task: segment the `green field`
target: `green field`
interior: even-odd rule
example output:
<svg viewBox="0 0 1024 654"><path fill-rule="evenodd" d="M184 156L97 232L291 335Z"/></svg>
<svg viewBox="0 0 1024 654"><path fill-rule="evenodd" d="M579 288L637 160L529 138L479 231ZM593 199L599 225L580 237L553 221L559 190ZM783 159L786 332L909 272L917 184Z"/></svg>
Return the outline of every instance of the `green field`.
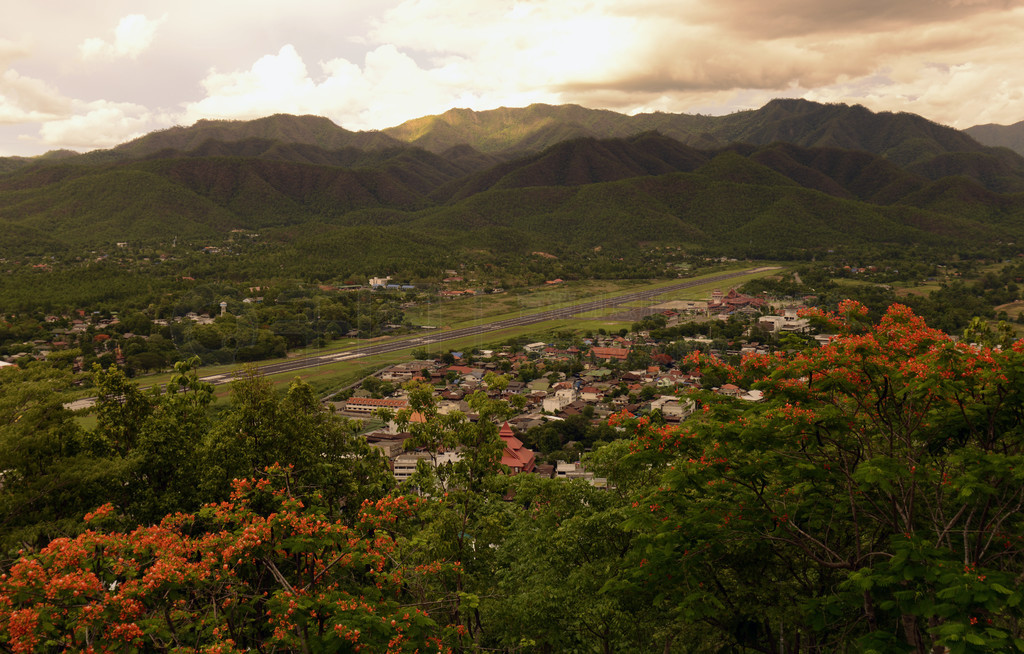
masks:
<svg viewBox="0 0 1024 654"><path fill-rule="evenodd" d="M514 317L592 300L607 296L613 297L627 293L670 285L680 280L651 281L645 280L593 280L565 282L561 284L493 295L484 294L456 299L440 299L408 309L405 317L415 325L425 325L446 328L457 328Z"/></svg>
<svg viewBox="0 0 1024 654"><path fill-rule="evenodd" d="M712 291L716 289L720 289L726 292L732 288L737 288L751 280L779 273L778 268L742 276L724 282L713 282L663 294L652 300L650 304L659 304L665 302L677 300L708 300ZM635 306L648 306L647 302Z"/></svg>

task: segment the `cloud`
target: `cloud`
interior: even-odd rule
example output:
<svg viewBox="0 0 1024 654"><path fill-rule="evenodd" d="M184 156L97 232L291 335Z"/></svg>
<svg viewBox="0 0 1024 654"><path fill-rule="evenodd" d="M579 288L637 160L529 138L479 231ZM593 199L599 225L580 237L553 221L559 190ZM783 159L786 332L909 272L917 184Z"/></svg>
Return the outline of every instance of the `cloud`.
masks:
<svg viewBox="0 0 1024 654"><path fill-rule="evenodd" d="M29 56L32 52L26 43L0 39L0 124L10 124L53 119L67 114L70 109L70 101L65 98L53 87L41 80L22 75L10 66L13 61Z"/></svg>
<svg viewBox="0 0 1024 654"><path fill-rule="evenodd" d="M54 147L88 149L107 148L138 137L157 128L169 126L172 122L168 116L155 115L143 106L130 103L118 103L99 100L90 102L76 101L72 103L73 115L59 120L52 120L41 125L38 140L47 145Z"/></svg>
<svg viewBox="0 0 1024 654"><path fill-rule="evenodd" d="M674 4L666 0L647 0L640 9L632 8L630 13L640 12L651 17L668 16L670 20L679 20L708 25L732 34L741 34L760 40L799 37L815 34L865 34L912 28L922 29L937 23L952 23L985 13L1000 12L1022 6L1021 0L831 0L824 2L817 0L740 0L692 1Z"/></svg>
<svg viewBox="0 0 1024 654"><path fill-rule="evenodd" d="M811 93L828 101L857 96L843 91L863 93L859 98L874 109L876 98L888 98L885 108L898 105L911 97L930 118L947 121L957 118L941 85L955 82L955 88L964 88L966 73L960 72L957 79L943 79L930 68L936 64L952 69L972 63L971 83L980 94L963 100L965 108L984 96L983 86L1012 88L1022 76L1007 65L1007 53L1016 52L1024 23L1024 0L736 0L636 0L627 4L613 0L499 0L485 4L470 0L406 0L374 21L370 37L405 51L421 52L434 58L455 57L464 80L500 79L508 95L521 95L625 111L654 107L673 112L712 108L718 113L738 108L737 104ZM1012 106L1012 93L997 93L996 100L1002 112L1023 111ZM474 81L480 97L497 97L503 94ZM921 77L913 84L889 78L889 73Z"/></svg>
<svg viewBox="0 0 1024 654"><path fill-rule="evenodd" d="M7 69L14 60L28 56L31 52L28 46L23 42L17 42L6 39L0 38L0 69Z"/></svg>
<svg viewBox="0 0 1024 654"><path fill-rule="evenodd" d="M350 129L382 128L459 106L479 110L539 102L570 103L625 112L648 111L721 113L760 106L773 97L802 97L827 102L859 102L874 110L908 110L961 128L980 122L1016 122L1024 117L1024 69L1014 65L1024 27L1024 0L523 0L319 0L287 6L273 0L229 0L213 4L184 0L174 6L174 19L145 17L159 4L139 4L134 16L112 7L105 15L70 5L60 25L49 25L51 13L25 2L13 9L15 23L29 26L19 41L0 40L0 122L51 121L39 138L54 146L61 134L83 147L107 147L119 133L127 137L165 122L164 107L177 107L174 123L189 124L200 118L249 119L280 112L323 115ZM74 64L78 61L116 61L103 67ZM10 62L29 58L24 68L15 71ZM130 62L145 53L145 66Z"/></svg>
<svg viewBox="0 0 1024 654"><path fill-rule="evenodd" d="M110 42L98 37L88 38L79 45L79 54L82 60L86 61L99 60L110 60L127 57L133 59L137 57L149 47L153 41L157 29L167 18L166 14L154 21L139 13L122 17L114 31L114 40Z"/></svg>
<svg viewBox="0 0 1024 654"><path fill-rule="evenodd" d="M317 74L312 74L293 45L285 45L277 53L261 57L247 70L224 73L212 70L203 81L205 98L186 105L180 120L187 125L201 118L248 119L275 113L310 114L326 116L350 129L374 129L390 126L425 114L442 112L454 106L498 106L502 99L512 104L526 99L506 93L499 98L489 96L487 91L503 87L505 80L493 74L480 85L473 78L479 71L456 56L434 62L432 66L422 67L410 56L389 45L382 45L368 52L361 66L340 57L319 64Z"/></svg>
<svg viewBox="0 0 1024 654"><path fill-rule="evenodd" d="M23 76L13 69L9 69L0 74L0 124L5 123L11 124L16 123L51 120L67 115L71 110L70 100L62 96L57 90L40 80Z"/></svg>

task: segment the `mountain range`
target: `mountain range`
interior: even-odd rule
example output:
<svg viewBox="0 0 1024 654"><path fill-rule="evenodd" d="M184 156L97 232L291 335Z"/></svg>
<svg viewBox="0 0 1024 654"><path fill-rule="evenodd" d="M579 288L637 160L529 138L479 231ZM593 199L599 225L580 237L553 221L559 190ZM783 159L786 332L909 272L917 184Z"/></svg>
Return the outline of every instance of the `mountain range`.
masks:
<svg viewBox="0 0 1024 654"><path fill-rule="evenodd" d="M380 131L351 132L322 117L279 115L248 121L205 121L152 133L111 149L86 153L54 152L38 158L0 158L0 248L33 254L130 241L155 245L173 240L198 246L237 229L259 231L267 241L313 257L340 252L354 262L456 249L519 252L553 248L636 247L654 242L749 256L783 255L793 251L866 243L979 249L1024 238L1024 157L1009 148L985 145L971 135L907 113L873 113L862 107L776 99L759 109L719 117L656 113L631 116L569 105L486 111L453 110Z"/></svg>

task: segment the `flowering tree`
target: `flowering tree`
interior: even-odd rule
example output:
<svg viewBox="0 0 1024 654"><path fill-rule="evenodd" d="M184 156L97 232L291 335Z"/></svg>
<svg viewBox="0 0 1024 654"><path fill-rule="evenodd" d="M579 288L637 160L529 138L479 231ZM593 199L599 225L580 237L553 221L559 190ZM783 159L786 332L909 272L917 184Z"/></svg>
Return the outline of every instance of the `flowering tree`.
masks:
<svg viewBox="0 0 1024 654"><path fill-rule="evenodd" d="M864 306L844 302L838 314L815 315L839 334L829 345L790 355L749 355L737 369L697 354L690 362L734 380L746 379L765 392L765 403L754 405L702 395L703 413L681 430L634 421L633 458L665 469L657 490L637 495L630 526L643 535L632 577L635 589L672 608L677 621L710 623L741 646L767 652L845 648L854 642L866 650L919 652L1023 650L1019 582L1024 550L1024 341L1002 350L959 343L926 325L904 306L892 305L877 326L868 325Z"/></svg>
<svg viewBox="0 0 1024 654"><path fill-rule="evenodd" d="M382 652L449 651L443 642L446 632L412 597L410 589L422 584L422 577L450 572L444 564L407 569L392 558L396 543L387 531L415 514L423 500L399 496L364 502L355 527L328 520L322 506L307 507L287 490L291 482L289 470L272 467L264 478L237 481L230 500L190 514L170 514L157 526L139 528L130 533L90 529L73 539L56 539L37 554L20 559L0 579L0 651L25 652L59 648L80 651L323 651ZM113 519L110 504L85 517L93 528Z"/></svg>

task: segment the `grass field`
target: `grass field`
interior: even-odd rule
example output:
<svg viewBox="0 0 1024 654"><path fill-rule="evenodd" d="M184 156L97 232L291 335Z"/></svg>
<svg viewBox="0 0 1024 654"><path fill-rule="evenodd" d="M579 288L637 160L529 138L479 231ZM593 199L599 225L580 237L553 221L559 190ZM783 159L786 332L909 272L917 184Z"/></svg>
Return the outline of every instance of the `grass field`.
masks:
<svg viewBox="0 0 1024 654"><path fill-rule="evenodd" d="M914 296L924 297L935 291L939 290L941 286L940 282L930 282L926 283L919 283L912 285L906 285L898 283L893 283L893 290L897 297Z"/></svg>
<svg viewBox="0 0 1024 654"><path fill-rule="evenodd" d="M551 309L606 297L612 297L626 293L669 285L680 280L662 280L654 282L643 280L590 280L572 282L494 295L481 294L477 296L444 300L440 299L406 310L406 318L415 325L425 325L446 328L457 328L530 314L545 309Z"/></svg>
<svg viewBox="0 0 1024 654"><path fill-rule="evenodd" d="M685 289L666 293L655 298L648 303L636 303L628 306L648 306L676 300L708 300L712 291L716 289L720 289L726 292L732 288L737 288L746 282L772 274L778 274L777 269L738 277L724 283L718 282L703 284Z"/></svg>
<svg viewBox="0 0 1024 654"><path fill-rule="evenodd" d="M1024 311L1024 301L1017 301L994 307L996 314L1005 311L1010 320L1016 320Z"/></svg>

